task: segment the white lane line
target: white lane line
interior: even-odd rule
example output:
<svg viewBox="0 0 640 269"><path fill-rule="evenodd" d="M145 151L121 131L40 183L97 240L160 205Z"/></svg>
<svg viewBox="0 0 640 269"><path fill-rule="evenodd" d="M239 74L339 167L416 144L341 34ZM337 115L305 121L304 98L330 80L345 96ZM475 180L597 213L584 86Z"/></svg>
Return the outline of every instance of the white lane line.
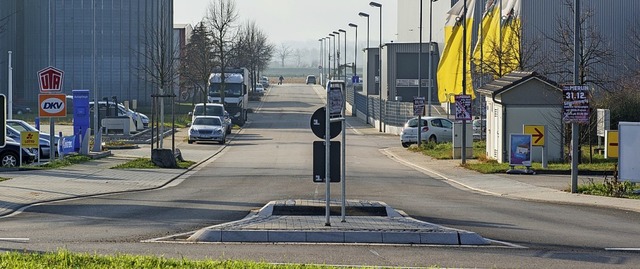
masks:
<svg viewBox="0 0 640 269"><path fill-rule="evenodd" d="M520 245L508 242L496 240L490 239L486 239L492 243L505 245L506 246L512 248L523 249L527 249L529 248L521 245Z"/></svg>
<svg viewBox="0 0 640 269"><path fill-rule="evenodd" d="M606 251L629 251L640 252L640 248L605 248Z"/></svg>
<svg viewBox="0 0 640 269"><path fill-rule="evenodd" d="M27 238L0 238L0 241L15 242L27 242L31 239Z"/></svg>

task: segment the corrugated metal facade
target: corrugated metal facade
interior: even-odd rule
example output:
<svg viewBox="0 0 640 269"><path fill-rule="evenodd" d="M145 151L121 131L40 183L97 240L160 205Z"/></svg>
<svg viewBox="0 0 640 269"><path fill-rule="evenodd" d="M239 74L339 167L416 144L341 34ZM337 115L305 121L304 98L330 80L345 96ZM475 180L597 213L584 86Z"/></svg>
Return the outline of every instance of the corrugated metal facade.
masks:
<svg viewBox="0 0 640 269"><path fill-rule="evenodd" d="M616 58L612 61L621 68L627 63L629 37L630 29L640 27L640 0L617 0L613 1L593 0L580 0L581 12L593 11L593 16L588 23L592 23L597 29L604 39L604 44L614 52ZM555 32L558 28L557 18L563 18L569 21L573 28L573 13L567 6L565 0L522 0L522 16L524 44L533 39L541 40L540 53L551 56L556 45L544 36L555 36ZM419 13L418 2L398 4L398 42L418 42L418 33L412 29L418 29L419 22L413 14ZM444 48L444 33L440 26L446 19L449 1L439 1L434 3L433 24L433 40L439 43L441 49ZM423 4L423 42L427 42L426 38L429 34L428 4ZM476 22L480 22L481 14L485 1L479 0L477 4ZM568 0L569 4L573 5L574 0ZM451 5L457 1L453 0ZM476 26L474 32L478 31ZM555 80L559 79L550 77Z"/></svg>
<svg viewBox="0 0 640 269"><path fill-rule="evenodd" d="M97 98L116 96L121 100L137 99L142 103L149 101L151 93L155 88L138 69L144 59L143 48L150 29L166 28L169 38L172 32L173 22L173 0L59 0L51 1L51 12L49 12L49 1L35 0L1 0L0 5L0 17L8 17L4 33L0 34L0 50L4 53L9 50L13 51L14 99L29 104L35 104L39 90L36 75L37 71L51 64L65 72L63 92L69 94L75 89L93 89L93 32L94 22L93 13L95 4L97 84L100 94ZM3 63L0 69L0 81L7 81L7 66ZM49 45L49 33L51 33L51 49ZM49 27L49 19L53 23L53 27ZM53 52L49 60L49 48ZM171 47L170 37L167 41ZM1 91L6 92L5 86Z"/></svg>

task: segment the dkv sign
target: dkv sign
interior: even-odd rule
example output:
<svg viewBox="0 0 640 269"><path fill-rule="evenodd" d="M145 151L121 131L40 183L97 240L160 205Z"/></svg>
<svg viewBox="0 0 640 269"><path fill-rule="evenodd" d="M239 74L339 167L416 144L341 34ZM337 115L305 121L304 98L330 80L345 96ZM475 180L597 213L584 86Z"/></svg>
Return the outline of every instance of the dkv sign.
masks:
<svg viewBox="0 0 640 269"><path fill-rule="evenodd" d="M66 94L39 94L39 117L66 117L67 112L66 109Z"/></svg>

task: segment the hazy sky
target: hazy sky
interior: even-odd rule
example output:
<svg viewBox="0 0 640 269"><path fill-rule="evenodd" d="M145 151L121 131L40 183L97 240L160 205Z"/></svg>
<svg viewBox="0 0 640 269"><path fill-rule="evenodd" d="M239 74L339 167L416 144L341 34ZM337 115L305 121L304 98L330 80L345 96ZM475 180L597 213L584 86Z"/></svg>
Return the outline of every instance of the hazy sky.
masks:
<svg viewBox="0 0 640 269"><path fill-rule="evenodd" d="M379 9L369 6L370 0L235 0L242 23L249 19L254 20L262 30L266 32L269 37L270 42L276 45L285 42L305 43L314 42L341 28L348 32L348 40L354 40L354 28L347 26L350 22L358 25L358 38L360 42L366 39L367 27L367 19L357 15L360 11L370 14L370 39L372 43L378 40L379 32ZM174 5L174 23L189 23L193 25L202 20L210 3L218 0L175 0ZM376 0L383 5L383 37L384 41L396 40L396 34L397 0Z"/></svg>

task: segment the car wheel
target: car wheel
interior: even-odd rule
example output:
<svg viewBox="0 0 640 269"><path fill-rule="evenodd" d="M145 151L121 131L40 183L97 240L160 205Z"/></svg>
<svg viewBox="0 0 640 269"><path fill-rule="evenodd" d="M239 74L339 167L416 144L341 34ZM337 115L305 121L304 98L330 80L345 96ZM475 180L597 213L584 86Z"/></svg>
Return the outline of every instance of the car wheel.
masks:
<svg viewBox="0 0 640 269"><path fill-rule="evenodd" d="M194 141L192 140L188 140L188 144L193 144Z"/></svg>
<svg viewBox="0 0 640 269"><path fill-rule="evenodd" d="M14 167L18 166L18 162L19 158L17 154L13 152L9 151L5 151L1 156L0 158L2 167Z"/></svg>
<svg viewBox="0 0 640 269"><path fill-rule="evenodd" d="M435 135L432 135L430 136L428 141L430 142L437 143L437 139Z"/></svg>
<svg viewBox="0 0 640 269"><path fill-rule="evenodd" d="M220 141L219 144L224 145L226 142L226 138L222 138L224 139Z"/></svg>
<svg viewBox="0 0 640 269"><path fill-rule="evenodd" d="M402 142L402 146L405 148L408 148L410 145L410 143Z"/></svg>

